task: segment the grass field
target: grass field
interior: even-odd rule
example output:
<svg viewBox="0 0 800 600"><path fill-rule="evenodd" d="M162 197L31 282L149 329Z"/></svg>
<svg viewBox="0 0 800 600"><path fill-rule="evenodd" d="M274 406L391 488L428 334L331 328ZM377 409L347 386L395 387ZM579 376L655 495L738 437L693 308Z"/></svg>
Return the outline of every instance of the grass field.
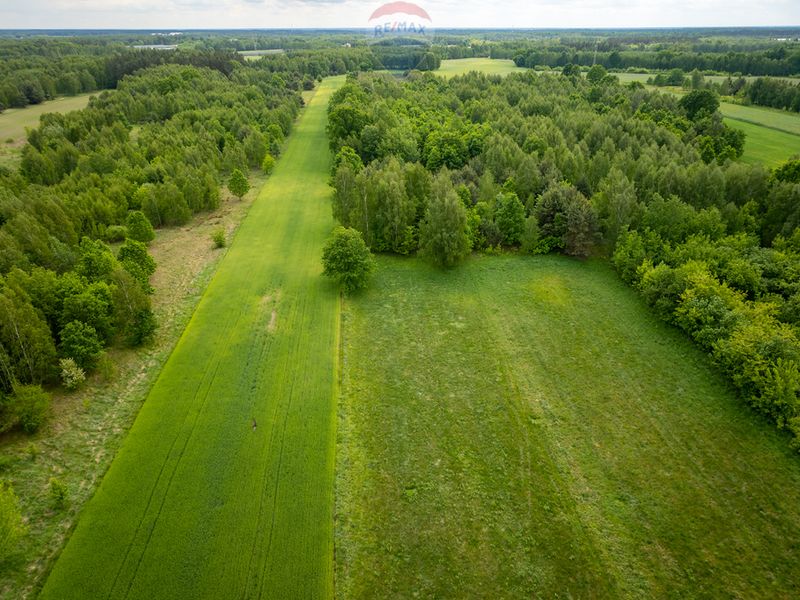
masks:
<svg viewBox="0 0 800 600"><path fill-rule="evenodd" d="M20 159L21 149L26 141L26 128L32 128L38 126L41 114L52 112L68 112L85 108L92 94L83 94L78 96L58 98L54 100L20 109L8 109L0 113L0 166L16 168Z"/></svg>
<svg viewBox="0 0 800 600"><path fill-rule="evenodd" d="M746 135L745 150L741 160L748 163L761 163L770 168L778 166L794 155L800 155L800 135L795 135L748 122L730 118L725 118L725 123L732 127L743 130Z"/></svg>
<svg viewBox="0 0 800 600"><path fill-rule="evenodd" d="M247 598L331 597L333 581L333 470L334 466L336 342L338 327L338 289L321 277L320 250L332 227L327 183L329 164L325 132L326 103L341 79L326 80L303 113L273 174L247 216L95 496L81 513L78 525L45 585L41 598Z"/></svg>
<svg viewBox="0 0 800 600"><path fill-rule="evenodd" d="M659 322L606 264L555 257L475 257L458 270L440 272L415 259L381 258L375 284L360 297L347 301L343 315L343 378L337 453L337 596L341 598L797 598L800 592L800 463L784 438L737 401L703 355L678 331Z"/></svg>
<svg viewBox="0 0 800 600"><path fill-rule="evenodd" d="M620 81L624 83L632 81L640 81L644 84L650 78L655 76L658 73L642 73L620 72L612 72L613 75L619 77ZM705 82L720 83L728 79L728 75L705 75ZM796 84L800 82L800 78L792 77L772 77L772 79L777 79ZM744 79L750 82L755 80L762 76L745 76ZM738 79L736 76L731 79Z"/></svg>
<svg viewBox="0 0 800 600"><path fill-rule="evenodd" d="M469 58L465 59L443 60L440 67L435 73L448 78L468 73L472 71L476 71L492 75L505 75L515 72L525 72L527 69L516 66L512 60L500 59L478 58Z"/></svg>
<svg viewBox="0 0 800 600"><path fill-rule="evenodd" d="M38 126L40 115L51 112L67 112L81 109L86 107L91 95L97 95L98 91L91 94L86 94L69 97L64 97L19 109L8 109L0 113L0 143L5 143L9 138L18 141L25 138L25 128Z"/></svg>
<svg viewBox="0 0 800 600"><path fill-rule="evenodd" d="M741 121L743 121L777 130L798 136L800 136L800 113L795 113L766 107L752 106L747 106L725 102L721 102L720 109L724 116Z"/></svg>

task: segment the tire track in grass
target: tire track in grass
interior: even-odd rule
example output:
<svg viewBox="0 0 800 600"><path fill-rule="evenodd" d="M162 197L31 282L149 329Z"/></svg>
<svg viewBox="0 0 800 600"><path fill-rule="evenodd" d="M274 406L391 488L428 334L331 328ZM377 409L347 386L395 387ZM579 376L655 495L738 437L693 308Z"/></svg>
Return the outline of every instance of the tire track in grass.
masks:
<svg viewBox="0 0 800 600"><path fill-rule="evenodd" d="M281 597L331 598L333 582L333 454L336 312L339 307L337 290L321 278L321 249L333 224L329 206L328 172L330 161L325 133L327 99L344 78L325 81L302 114L273 173L245 219L181 339L159 377L128 436L93 499L86 506L74 532L45 585L42 597L64 599L126 596L130 598ZM280 290L280 300L262 305L264 295ZM252 431L250 417L258 419L258 431ZM277 326L272 321L270 310L276 310Z"/></svg>
<svg viewBox="0 0 800 600"><path fill-rule="evenodd" d="M176 437L173 441L165 457L158 474L152 487L144 510L135 530L133 537L134 541L138 536L150 510L156 491L158 488L170 458L173 454L175 446L178 444L180 438ZM131 544L127 548L123 559L117 571L107 597L112 598L124 566L128 559L133 545ZM203 388L206 382L205 378L199 382L193 395L196 396L199 390ZM180 429L182 429L189 416L188 412ZM126 590L129 590L133 580L132 577Z"/></svg>
<svg viewBox="0 0 800 600"><path fill-rule="evenodd" d="M260 496L259 510L256 530L257 534L261 532L265 527L264 508L269 492L272 492L272 511L270 517L271 526L267 538L265 555L269 554L272 541L272 530L274 526L274 520L277 498L277 494L280 469L283 459L283 440L281 439L278 455L278 466L274 469L276 484L268 487L266 483L270 478L271 465L266 462L262 476L262 492ZM271 448L275 437L276 426L279 421L280 414L284 415L282 431L285 435L285 415L288 411L288 408L282 413L280 405L276 403L269 439L264 448ZM253 561L259 562L257 558L261 546L258 535L256 535L252 546L250 564L248 571L252 570ZM260 597L263 581L263 567L255 572L261 575L256 577L255 587ZM290 372L291 355L287 353L281 370L282 374ZM293 393L294 379L292 379L288 397ZM296 314L295 303L292 303L293 309L290 313L291 317ZM290 319L291 323L295 319Z"/></svg>

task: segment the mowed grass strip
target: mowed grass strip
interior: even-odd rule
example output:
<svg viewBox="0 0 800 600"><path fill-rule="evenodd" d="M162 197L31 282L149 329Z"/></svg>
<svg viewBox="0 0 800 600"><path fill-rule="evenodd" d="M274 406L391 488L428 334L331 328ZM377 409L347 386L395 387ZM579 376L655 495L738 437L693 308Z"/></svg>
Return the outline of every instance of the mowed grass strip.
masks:
<svg viewBox="0 0 800 600"><path fill-rule="evenodd" d="M528 70L522 67L517 67L513 61L509 59L468 58L460 59L442 60L440 68L433 72L437 75L443 76L448 79L459 75L463 75L473 71L484 73L488 75L505 75L515 72L523 72Z"/></svg>
<svg viewBox="0 0 800 600"><path fill-rule="evenodd" d="M632 290L626 288L606 264L555 257L474 257L461 268L444 273L413 259L382 258L373 287L345 304L343 315L343 381L337 456L337 596L343 598L543 598L696 597L795 598L800 592L800 462L783 437L743 406L686 336L656 320Z"/></svg>
<svg viewBox="0 0 800 600"><path fill-rule="evenodd" d="M330 160L325 133L327 100L342 80L325 80L299 120L280 161L250 211L95 496L82 513L76 529L45 585L42 598L248 598L331 597L333 572L333 484L335 417L335 349L339 308L337 289L321 278L321 248L332 227L327 180Z"/></svg>

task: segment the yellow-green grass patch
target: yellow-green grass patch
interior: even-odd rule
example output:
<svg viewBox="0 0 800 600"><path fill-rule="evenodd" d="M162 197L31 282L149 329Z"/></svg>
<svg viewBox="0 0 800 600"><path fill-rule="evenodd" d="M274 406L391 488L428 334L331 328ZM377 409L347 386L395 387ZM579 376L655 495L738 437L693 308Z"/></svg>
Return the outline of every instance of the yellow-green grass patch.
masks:
<svg viewBox="0 0 800 600"><path fill-rule="evenodd" d="M443 60L439 69L433 72L449 79L455 76L462 75L474 71L490 75L505 75L516 72L523 72L528 69L516 66L513 60L505 59L473 58L460 59Z"/></svg>

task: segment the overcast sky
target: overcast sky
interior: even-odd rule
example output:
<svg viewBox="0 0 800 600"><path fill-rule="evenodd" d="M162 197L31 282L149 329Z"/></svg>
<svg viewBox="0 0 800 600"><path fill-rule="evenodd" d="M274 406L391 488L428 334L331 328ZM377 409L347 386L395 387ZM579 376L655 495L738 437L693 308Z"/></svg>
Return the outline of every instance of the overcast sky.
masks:
<svg viewBox="0 0 800 600"><path fill-rule="evenodd" d="M151 29L228 28L318 28L366 26L369 16L382 2L354 0L8 0L0 0L0 28L84 28ZM415 2L430 14L434 27L665 27L688 26L779 26L800 25L800 0L620 0L613 2L598 0L513 0L503 3L490 0L445 0Z"/></svg>

